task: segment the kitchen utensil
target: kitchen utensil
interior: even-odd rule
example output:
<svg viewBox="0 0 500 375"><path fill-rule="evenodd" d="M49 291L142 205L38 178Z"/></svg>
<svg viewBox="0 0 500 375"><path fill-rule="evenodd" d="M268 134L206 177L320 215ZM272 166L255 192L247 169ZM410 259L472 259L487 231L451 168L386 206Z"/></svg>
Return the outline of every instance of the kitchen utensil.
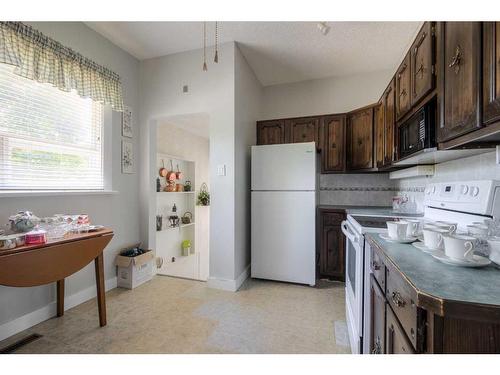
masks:
<svg viewBox="0 0 500 375"><path fill-rule="evenodd" d="M424 252L429 254L433 254L434 252L438 252L443 253L443 251L441 250L431 249L426 246L425 245L423 242L418 241L418 242L411 243L414 247Z"/></svg>
<svg viewBox="0 0 500 375"><path fill-rule="evenodd" d="M462 235L453 235L443 235L444 247L445 254L449 257L460 260L471 260L473 256L475 242L477 241L474 237Z"/></svg>
<svg viewBox="0 0 500 375"><path fill-rule="evenodd" d="M179 166L177 163L176 167L177 166L176 178L177 180L181 180L183 177L183 173L179 170Z"/></svg>
<svg viewBox="0 0 500 375"><path fill-rule="evenodd" d="M161 231L162 229L163 218L162 215L157 215L156 218L156 229L157 231Z"/></svg>
<svg viewBox="0 0 500 375"><path fill-rule="evenodd" d="M183 192L184 190L184 185L182 184L177 183L176 186L176 191L179 192Z"/></svg>
<svg viewBox="0 0 500 375"><path fill-rule="evenodd" d="M478 255L474 255L470 260L461 260L448 257L445 253L438 251L431 254L434 258L442 262L442 263L454 266L459 266L473 268L478 268L487 266L492 263L489 259Z"/></svg>
<svg viewBox="0 0 500 375"><path fill-rule="evenodd" d="M167 185L165 186L164 191L169 192L174 192L176 188L175 180L169 180L168 182L167 180Z"/></svg>
<svg viewBox="0 0 500 375"><path fill-rule="evenodd" d="M173 164L171 159L170 162L170 167L171 167L169 171L168 171L166 175L166 179L169 181L173 181L176 180L176 174L174 170L173 169Z"/></svg>
<svg viewBox="0 0 500 375"><path fill-rule="evenodd" d="M159 173L160 177L166 177L168 172L166 168L164 166L164 161L162 158L162 166L159 170Z"/></svg>
<svg viewBox="0 0 500 375"><path fill-rule="evenodd" d="M427 248L434 249L443 250L443 235L449 233L449 231L445 229L437 227L430 226L426 226L423 230L424 243Z"/></svg>
<svg viewBox="0 0 500 375"><path fill-rule="evenodd" d="M16 239L11 236L1 236L0 239L0 250L6 250L15 248L17 246L16 243Z"/></svg>
<svg viewBox="0 0 500 375"><path fill-rule="evenodd" d="M156 181L156 191L159 192L161 191L161 183L159 178L157 178Z"/></svg>
<svg viewBox="0 0 500 375"><path fill-rule="evenodd" d="M181 219L182 224L190 224L192 220L192 213L188 211L186 212L185 212Z"/></svg>
<svg viewBox="0 0 500 375"><path fill-rule="evenodd" d="M408 224L405 222L401 222L389 221L385 224L387 224L389 237L393 240L401 240L406 238Z"/></svg>
<svg viewBox="0 0 500 375"><path fill-rule="evenodd" d="M443 221L436 221L434 224L435 226L446 229L450 232L448 233L455 233L457 228L457 223L453 222Z"/></svg>
<svg viewBox="0 0 500 375"><path fill-rule="evenodd" d="M483 224L473 224L471 225L467 225L467 235L475 237L479 239L485 239L487 238L489 229L487 225Z"/></svg>
<svg viewBox="0 0 500 375"><path fill-rule="evenodd" d="M35 230L37 231L33 231L26 233L25 241L26 245L35 244L42 244L46 243L47 240L46 235L46 231L44 230Z"/></svg>

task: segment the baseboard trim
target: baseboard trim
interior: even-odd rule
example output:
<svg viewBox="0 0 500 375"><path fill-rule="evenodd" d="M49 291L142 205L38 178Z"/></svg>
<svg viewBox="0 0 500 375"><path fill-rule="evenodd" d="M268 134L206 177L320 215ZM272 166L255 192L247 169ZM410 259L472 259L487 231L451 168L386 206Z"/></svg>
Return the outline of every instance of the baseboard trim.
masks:
<svg viewBox="0 0 500 375"><path fill-rule="evenodd" d="M0 341L42 322L56 316L56 300L43 307L10 321L0 325ZM97 295L95 286L92 286L65 298L65 311L74 307L93 298ZM108 291L117 287L117 278L115 277L105 281L105 290Z"/></svg>
<svg viewBox="0 0 500 375"><path fill-rule="evenodd" d="M248 265L242 273L235 279L225 279L213 277L209 277L207 283L208 287L218 289L235 292L239 289L244 282L250 275L250 265Z"/></svg>

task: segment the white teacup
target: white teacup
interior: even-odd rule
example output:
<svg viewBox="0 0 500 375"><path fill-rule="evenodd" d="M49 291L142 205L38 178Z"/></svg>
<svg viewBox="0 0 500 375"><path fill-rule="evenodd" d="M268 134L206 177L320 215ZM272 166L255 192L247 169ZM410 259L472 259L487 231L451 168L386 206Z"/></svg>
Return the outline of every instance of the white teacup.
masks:
<svg viewBox="0 0 500 375"><path fill-rule="evenodd" d="M485 239L488 235L489 227L483 224L473 224L471 225L467 225L467 231L468 235L482 239Z"/></svg>
<svg viewBox="0 0 500 375"><path fill-rule="evenodd" d="M401 220L400 223L406 223L407 225L407 231L406 236L409 237L413 237L417 236L420 228L420 221L415 219L404 219L406 220Z"/></svg>
<svg viewBox="0 0 500 375"><path fill-rule="evenodd" d="M489 246L490 250L489 259L497 264L500 264L500 237L491 237L488 241Z"/></svg>
<svg viewBox="0 0 500 375"><path fill-rule="evenodd" d="M451 233L455 233L457 229L457 223L445 221L436 221L434 224L434 225L448 230L450 234Z"/></svg>
<svg viewBox="0 0 500 375"><path fill-rule="evenodd" d="M402 240L406 238L407 238L407 230L408 224L405 222L399 221L389 221L385 224L387 224L389 237L396 240Z"/></svg>
<svg viewBox="0 0 500 375"><path fill-rule="evenodd" d="M444 250L443 243L443 235L449 234L449 230L438 227L432 226L425 226L423 230L424 244L427 248L437 250Z"/></svg>
<svg viewBox="0 0 500 375"><path fill-rule="evenodd" d="M469 236L465 235L450 234L448 235L444 235L443 238L444 243L445 253L448 257L460 260L472 260L474 251L474 247L476 240L474 237Z"/></svg>

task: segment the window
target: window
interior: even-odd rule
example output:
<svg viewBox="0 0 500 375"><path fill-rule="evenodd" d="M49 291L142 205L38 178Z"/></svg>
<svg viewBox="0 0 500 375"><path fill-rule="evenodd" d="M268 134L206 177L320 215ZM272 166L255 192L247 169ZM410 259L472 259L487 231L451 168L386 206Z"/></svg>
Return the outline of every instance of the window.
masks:
<svg viewBox="0 0 500 375"><path fill-rule="evenodd" d="M82 98L74 92L65 92L48 84L44 84L21 77L13 73L13 67L0 63L0 190L104 190L102 142L103 114L103 105L88 98Z"/></svg>

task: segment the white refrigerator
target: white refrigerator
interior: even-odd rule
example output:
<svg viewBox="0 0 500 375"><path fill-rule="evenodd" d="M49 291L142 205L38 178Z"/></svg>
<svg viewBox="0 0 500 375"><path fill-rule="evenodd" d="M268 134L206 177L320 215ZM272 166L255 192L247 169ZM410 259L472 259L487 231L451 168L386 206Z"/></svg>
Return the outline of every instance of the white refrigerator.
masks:
<svg viewBox="0 0 500 375"><path fill-rule="evenodd" d="M251 153L252 162L251 167L251 277L258 278L315 285L315 273L316 235L315 231L316 203L316 171L317 159L315 142L291 144L252 146Z"/></svg>

